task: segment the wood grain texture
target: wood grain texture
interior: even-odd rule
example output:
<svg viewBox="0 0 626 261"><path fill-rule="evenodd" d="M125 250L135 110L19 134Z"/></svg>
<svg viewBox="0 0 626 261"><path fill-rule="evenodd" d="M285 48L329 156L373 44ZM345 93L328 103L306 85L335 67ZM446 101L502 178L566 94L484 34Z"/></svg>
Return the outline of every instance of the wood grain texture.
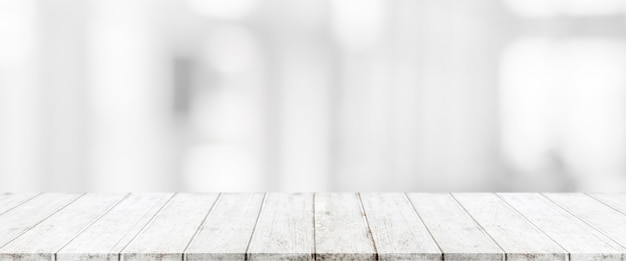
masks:
<svg viewBox="0 0 626 261"><path fill-rule="evenodd" d="M578 193L559 194L549 193L550 194L543 194L548 198L562 207L577 217L605 234L619 243L623 246L626 246L626 215L625 215L601 202L584 194Z"/></svg>
<svg viewBox="0 0 626 261"><path fill-rule="evenodd" d="M597 200L626 215L626 194L591 194L587 196L589 196L596 199Z"/></svg>
<svg viewBox="0 0 626 261"><path fill-rule="evenodd" d="M506 193L498 195L503 199L530 222L537 227L570 253L570 260L619 260L623 258L622 254L626 252L626 249L614 241L570 214L544 197L538 194L517 194Z"/></svg>
<svg viewBox="0 0 626 261"><path fill-rule="evenodd" d="M404 194L398 193L361 193L360 196L367 219L377 250L379 260L441 260L442 254L437 245Z"/></svg>
<svg viewBox="0 0 626 261"><path fill-rule="evenodd" d="M244 194L222 194L209 214L185 253L186 260L245 260L245 254L263 202L264 194L258 193L248 193Z"/></svg>
<svg viewBox="0 0 626 261"><path fill-rule="evenodd" d="M176 194L153 220L145 228L122 252L121 256L122 260L174 260L178 261L182 260L184 251L204 219L208 214L219 194Z"/></svg>
<svg viewBox="0 0 626 261"><path fill-rule="evenodd" d="M564 250L542 232L537 229L511 208L507 204L494 194L481 193L471 194L452 194L462 206L497 243L506 253L506 260L568 260L568 253Z"/></svg>
<svg viewBox="0 0 626 261"><path fill-rule="evenodd" d="M127 196L123 194L88 194L73 202L20 236L0 249L0 259L7 260L53 260L56 252L83 230Z"/></svg>
<svg viewBox="0 0 626 261"><path fill-rule="evenodd" d="M160 193L123 194L0 194L0 241L0 260L106 260L111 261L136 260L426 260L626 260L626 198L625 194L491 193L470 194L378 193L313 193L183 194Z"/></svg>
<svg viewBox="0 0 626 261"><path fill-rule="evenodd" d="M122 250L140 231L149 221L173 195L172 193L141 193L131 195L115 207L59 251L56 256L57 261L72 260L104 260L117 261Z"/></svg>
<svg viewBox="0 0 626 261"><path fill-rule="evenodd" d="M50 193L41 195L20 205L19 206L0 216L0 249L23 233L31 229L36 225L81 196L78 194L58 194Z"/></svg>
<svg viewBox="0 0 626 261"><path fill-rule="evenodd" d="M1 215L27 201L33 198L39 194L35 193L21 193L17 194L11 193L3 193L5 194L0 194L0 215Z"/></svg>
<svg viewBox="0 0 626 261"><path fill-rule="evenodd" d="M370 236L368 227L361 207L359 198L353 193L320 193L315 195L315 226L316 258L319 260L377 260L377 255L376 249Z"/></svg>
<svg viewBox="0 0 626 261"><path fill-rule="evenodd" d="M313 260L314 247L314 212L313 207L314 194L310 193L299 193L295 194L277 193L270 193L267 196L248 250L248 260Z"/></svg>
<svg viewBox="0 0 626 261"><path fill-rule="evenodd" d="M489 237L483 230L449 194L441 194L409 193L408 196L416 210L444 253L444 260L464 260L489 261L504 260L504 253Z"/></svg>

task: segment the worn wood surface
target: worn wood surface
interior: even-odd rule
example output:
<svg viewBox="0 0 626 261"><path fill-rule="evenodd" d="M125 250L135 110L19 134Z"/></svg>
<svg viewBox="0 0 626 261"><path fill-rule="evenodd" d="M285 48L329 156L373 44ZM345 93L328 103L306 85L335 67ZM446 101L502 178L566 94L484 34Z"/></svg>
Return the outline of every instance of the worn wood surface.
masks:
<svg viewBox="0 0 626 261"><path fill-rule="evenodd" d="M217 194L176 194L168 203L154 218L129 244L122 252L122 259L127 260L182 260L183 254L191 239L196 233L198 229L209 212L218 196Z"/></svg>
<svg viewBox="0 0 626 261"><path fill-rule="evenodd" d="M53 260L55 253L82 231L89 226L124 198L125 194L88 194L83 196L32 228L0 249L0 256L19 256L24 259L32 259Z"/></svg>
<svg viewBox="0 0 626 261"><path fill-rule="evenodd" d="M578 193L574 194L545 194L546 197L566 210L577 218L613 239L623 246L626 246L626 216L622 213L611 207L587 195Z"/></svg>
<svg viewBox="0 0 626 261"><path fill-rule="evenodd" d="M614 209L622 213L626 214L626 194L590 194L589 196Z"/></svg>
<svg viewBox="0 0 626 261"><path fill-rule="evenodd" d="M187 260L244 260L248 243L254 229L264 198L264 194L256 193L252 194L222 194L207 217L204 223L200 226L196 235L192 240L185 253Z"/></svg>
<svg viewBox="0 0 626 261"><path fill-rule="evenodd" d="M7 193L5 194L0 194L0 214L4 213L37 196L39 194L33 193L29 193L11 194Z"/></svg>
<svg viewBox="0 0 626 261"><path fill-rule="evenodd" d="M106 260L117 261L121 251L161 208L172 198L173 194L169 193L161 194L151 193L153 194L132 194L99 220L80 234L57 252L57 261L66 260Z"/></svg>
<svg viewBox="0 0 626 261"><path fill-rule="evenodd" d="M312 260L313 258L315 244L314 233L314 216L313 193L307 193L289 194L281 193L272 193L267 195L263 208L258 220L248 251L249 260Z"/></svg>
<svg viewBox="0 0 626 261"><path fill-rule="evenodd" d="M454 197L463 207L484 229L506 253L506 260L567 260L568 256L567 252L555 242L541 231L528 222L514 210L498 197L493 194L453 194Z"/></svg>
<svg viewBox="0 0 626 261"><path fill-rule="evenodd" d="M11 210L0 215L0 253L4 250L4 246L25 232L31 229L41 222L81 196L77 194L45 194L28 201ZM0 254L0 258L2 258L2 254Z"/></svg>
<svg viewBox="0 0 626 261"><path fill-rule="evenodd" d="M367 219L377 250L379 260L441 260L442 253L427 229L404 194L398 193L379 193L375 194L367 193L362 193L360 196L366 215Z"/></svg>
<svg viewBox="0 0 626 261"><path fill-rule="evenodd" d="M16 194L0 194L0 261L35 260L252 260L626 260L626 194L493 193L432 194L422 193L235 193L213 194L159 193L101 194L20 193Z"/></svg>
<svg viewBox="0 0 626 261"><path fill-rule="evenodd" d="M332 193L318 193L315 198L315 227L316 257L321 260L343 260L347 259L366 260L376 260L376 247L373 242L367 220L362 208L358 195L354 194Z"/></svg>
<svg viewBox="0 0 626 261"><path fill-rule="evenodd" d="M504 253L489 237L486 233L449 194L435 194L411 193L407 195L443 252L445 260L474 260L487 261L504 260Z"/></svg>
<svg viewBox="0 0 626 261"><path fill-rule="evenodd" d="M570 253L570 260L599 260L605 258L619 261L622 257L622 253L626 253L626 249L621 246L616 242L588 225L542 196L535 194L499 194L503 199L530 222L542 231L553 240Z"/></svg>

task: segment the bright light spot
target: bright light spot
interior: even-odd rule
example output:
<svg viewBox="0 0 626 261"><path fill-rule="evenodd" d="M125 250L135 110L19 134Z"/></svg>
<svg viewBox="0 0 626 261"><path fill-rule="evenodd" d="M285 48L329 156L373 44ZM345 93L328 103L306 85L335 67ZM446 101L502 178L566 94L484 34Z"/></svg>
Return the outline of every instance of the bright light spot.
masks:
<svg viewBox="0 0 626 261"><path fill-rule="evenodd" d="M190 150L184 161L184 183L186 191L249 191L259 187L262 180L260 179L258 163L249 148L223 145L200 145Z"/></svg>
<svg viewBox="0 0 626 261"><path fill-rule="evenodd" d="M381 37L384 30L385 0L335 0L331 2L332 22L332 26L334 36L341 46L349 50L357 52L366 50L377 44Z"/></svg>
<svg viewBox="0 0 626 261"><path fill-rule="evenodd" d="M22 0L2 0L0 3L0 67L12 67L24 65L32 55L36 42L35 35L36 25L36 7L34 1Z"/></svg>
<svg viewBox="0 0 626 261"><path fill-rule="evenodd" d="M551 86L559 86L553 85L551 75L556 72L551 70L552 65L549 60L542 62L543 58L550 55L554 51L551 45L544 41L533 39L525 39L514 43L504 53L501 67L502 75L502 89L501 94L503 134L503 145L510 160L520 168L536 169L547 164L546 159L551 140L550 125L553 120L551 112Z"/></svg>
<svg viewBox="0 0 626 261"><path fill-rule="evenodd" d="M0 190L11 191L24 191L36 189L43 187L41 176L42 172L42 120L43 89L39 88L38 81L40 77L36 61L37 29L37 7L35 1L27 0L0 0L0 163Z"/></svg>
<svg viewBox="0 0 626 261"><path fill-rule="evenodd" d="M257 59L257 47L254 38L248 31L241 27L237 26L226 26L219 27L212 31L208 39L207 56L209 63L215 70L221 73L228 74L236 73L244 71L250 67Z"/></svg>
<svg viewBox="0 0 626 261"><path fill-rule="evenodd" d="M580 184L603 184L608 180L618 180L626 168L622 157L626 154L626 139L624 135L626 128L626 77L623 72L626 71L626 49L621 42L605 39L575 39L563 41L553 41L541 39L524 39L516 42L505 50L501 67L502 91L502 127L504 152L510 162L518 169L528 171L550 168L550 164L555 164L554 155L563 161L567 170L578 176ZM603 187L593 186L580 189L598 189Z"/></svg>
<svg viewBox="0 0 626 261"><path fill-rule="evenodd" d="M87 99L90 112L89 123L92 128L90 132L90 157L91 189L103 191L149 190L167 187L167 179L162 178L169 174L167 168L170 162L162 159L167 156L167 145L166 121L162 114L165 110L166 84L168 80L167 74L162 73L159 49L155 43L156 39L154 28L146 11L150 3L141 1L121 1L99 0L90 2L90 26L86 46L89 55Z"/></svg>
<svg viewBox="0 0 626 261"><path fill-rule="evenodd" d="M626 1L620 0L504 0L511 10L521 15L531 17L543 17L559 15L587 16L600 15L606 15L623 14L626 10Z"/></svg>
<svg viewBox="0 0 626 261"><path fill-rule="evenodd" d="M188 5L192 10L208 17L227 20L241 19L242 18L249 14L256 4L256 0L187 0Z"/></svg>

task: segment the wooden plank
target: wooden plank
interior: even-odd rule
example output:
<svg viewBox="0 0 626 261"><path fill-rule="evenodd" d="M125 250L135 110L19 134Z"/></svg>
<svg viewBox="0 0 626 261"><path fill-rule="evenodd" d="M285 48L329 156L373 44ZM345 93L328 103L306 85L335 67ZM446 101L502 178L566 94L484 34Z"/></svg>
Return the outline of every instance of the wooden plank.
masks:
<svg viewBox="0 0 626 261"><path fill-rule="evenodd" d="M404 194L398 193L361 193L360 196L367 219L378 254L378 260L441 260L442 254L439 248Z"/></svg>
<svg viewBox="0 0 626 261"><path fill-rule="evenodd" d="M626 215L626 194L591 194L589 195L588 195L620 212Z"/></svg>
<svg viewBox="0 0 626 261"><path fill-rule="evenodd" d="M20 205L19 206L0 216L0 244L0 251L4 245L5 245L33 227L40 222L64 207L71 202L79 197L79 194L61 194L51 193L41 195Z"/></svg>
<svg viewBox="0 0 626 261"><path fill-rule="evenodd" d="M35 193L20 193L16 194L10 193L3 193L5 194L0 194L0 215L1 215L7 212L25 202L33 198L39 194Z"/></svg>
<svg viewBox="0 0 626 261"><path fill-rule="evenodd" d="M353 193L320 193L315 195L315 228L316 258L319 260L377 260L377 253L373 242L357 195Z"/></svg>
<svg viewBox="0 0 626 261"><path fill-rule="evenodd" d="M174 195L171 193L144 193L140 194L132 194L100 219L79 235L56 254L57 261L70 260L106 260L117 261L122 250L140 231L166 203Z"/></svg>
<svg viewBox="0 0 626 261"><path fill-rule="evenodd" d="M467 212L473 217L506 253L506 260L568 260L567 252L564 250L548 237L528 222L498 197L494 194L481 193L453 194L453 195Z"/></svg>
<svg viewBox="0 0 626 261"><path fill-rule="evenodd" d="M539 194L533 193L534 194L526 193L522 194L516 193L506 193L498 195L529 221L537 227L570 253L570 260L620 260L626 249L621 246L614 241L570 214L549 200Z"/></svg>
<svg viewBox="0 0 626 261"><path fill-rule="evenodd" d="M182 260L184 251L204 219L206 217L218 196L218 194L176 194L152 221L122 252L121 260L174 260L178 261Z"/></svg>
<svg viewBox="0 0 626 261"><path fill-rule="evenodd" d="M185 253L186 260L245 260L245 254L257 220L264 198L264 194L258 193L250 193L248 194L222 194L211 211L211 212L202 225Z"/></svg>
<svg viewBox="0 0 626 261"><path fill-rule="evenodd" d="M626 246L626 215L625 215L589 196L579 193L575 193L557 194L549 193L543 195L545 196L588 224L599 230L622 245L622 246Z"/></svg>
<svg viewBox="0 0 626 261"><path fill-rule="evenodd" d="M314 226L313 193L307 193L287 194L283 193L270 193L267 196L255 230L249 246L248 255L248 260L312 260L314 257Z"/></svg>
<svg viewBox="0 0 626 261"><path fill-rule="evenodd" d="M0 249L0 259L19 260L53 260L56 252L77 235L123 199L127 195L121 194L88 194L80 198L70 204Z"/></svg>
<svg viewBox="0 0 626 261"><path fill-rule="evenodd" d="M410 260L442 260L441 249L445 260L503 260L502 248L506 251L506 260L565 260L570 256L571 260L626 260L626 194L470 194L416 194L378 193L354 194L329 193L317 194L224 194L219 197L215 194L149 194L88 194L81 197L77 194L0 194L0 210L5 209L5 214L0 213L0 260L283 260Z"/></svg>
<svg viewBox="0 0 626 261"><path fill-rule="evenodd" d="M444 253L444 260L474 260L489 261L504 260L504 253L489 237L485 232L467 213L450 194L439 194L409 193L408 197L425 224Z"/></svg>

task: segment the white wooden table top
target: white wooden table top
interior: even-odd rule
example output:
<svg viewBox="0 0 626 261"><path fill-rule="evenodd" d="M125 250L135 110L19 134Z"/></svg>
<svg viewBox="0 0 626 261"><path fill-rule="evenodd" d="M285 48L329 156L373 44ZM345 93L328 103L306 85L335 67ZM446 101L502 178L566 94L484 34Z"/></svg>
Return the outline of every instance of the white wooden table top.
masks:
<svg viewBox="0 0 626 261"><path fill-rule="evenodd" d="M580 260L624 260L626 256L626 194L597 194L479 193L475 194L361 193L313 193L290 194L283 193L221 194L150 193L136 194L51 194L0 194L0 260L270 260Z"/></svg>

